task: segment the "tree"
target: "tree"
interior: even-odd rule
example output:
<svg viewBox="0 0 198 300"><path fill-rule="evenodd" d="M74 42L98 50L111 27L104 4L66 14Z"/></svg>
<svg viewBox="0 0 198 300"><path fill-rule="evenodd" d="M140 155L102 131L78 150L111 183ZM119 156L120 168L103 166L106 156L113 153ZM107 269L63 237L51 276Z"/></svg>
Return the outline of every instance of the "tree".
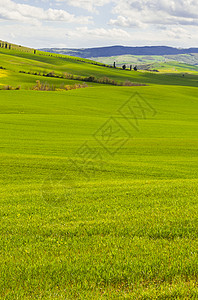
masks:
<svg viewBox="0 0 198 300"><path fill-rule="evenodd" d="M134 71L137 71L138 70L136 65L134 68Z"/></svg>
<svg viewBox="0 0 198 300"><path fill-rule="evenodd" d="M124 70L126 70L126 65L123 65L122 68Z"/></svg>
<svg viewBox="0 0 198 300"><path fill-rule="evenodd" d="M116 62L114 62L114 68L116 68Z"/></svg>

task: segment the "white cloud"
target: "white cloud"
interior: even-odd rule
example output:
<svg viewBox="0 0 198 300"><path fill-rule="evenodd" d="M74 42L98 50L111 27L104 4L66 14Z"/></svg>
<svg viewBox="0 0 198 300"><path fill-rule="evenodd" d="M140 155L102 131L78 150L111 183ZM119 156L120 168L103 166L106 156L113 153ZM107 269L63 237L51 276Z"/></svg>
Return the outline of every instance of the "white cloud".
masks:
<svg viewBox="0 0 198 300"><path fill-rule="evenodd" d="M143 23L138 20L138 19L122 16L121 15L116 18L118 19L110 19L109 23L110 25L114 25L122 27L143 27Z"/></svg>
<svg viewBox="0 0 198 300"><path fill-rule="evenodd" d="M101 7L113 1L109 0L54 0L58 3L66 3L71 6L77 7L88 10L90 12L97 12L96 6L97 7Z"/></svg>
<svg viewBox="0 0 198 300"><path fill-rule="evenodd" d="M98 28L90 29L87 27L78 27L76 31L77 32L69 32L70 37L71 37L75 36L80 38L81 37L83 36L85 38L100 39L115 39L113 40L121 39L123 40L130 37L130 34L125 31L121 29L111 28L113 29Z"/></svg>
<svg viewBox="0 0 198 300"><path fill-rule="evenodd" d="M74 28L69 30L63 27L57 27L45 25L25 25L20 24L14 27L11 25L4 25L4 29L1 33L1 39L35 48L52 47L59 47L78 48L99 46L116 45L122 44L128 46L162 45L185 47L191 47L189 46L197 47L198 39L195 26L191 28L191 33L183 28L179 28L176 26L169 29L163 26L154 32L149 29L141 30L135 30L132 32L117 28L108 29L102 28L90 28L86 26ZM191 38L189 43L190 36Z"/></svg>
<svg viewBox="0 0 198 300"><path fill-rule="evenodd" d="M70 48L75 47L83 47L100 46L101 43L104 47L107 44L112 44L126 41L131 39L131 36L126 31L122 29L112 28L113 29L97 28L91 29L86 26L79 27L72 29L68 30L62 27L56 28L52 26L38 25L30 25L24 26L19 24L15 29L10 25L4 26L4 31L2 35L1 34L1 39L6 40L14 42L13 43L26 45L30 47L35 47L39 48L46 47L66 47Z"/></svg>
<svg viewBox="0 0 198 300"><path fill-rule="evenodd" d="M144 25L154 25L158 24L175 25L198 25L198 1L196 0L139 0L118 0L120 1L114 0L116 4L113 9L114 14L119 16L115 19L111 19L110 24L116 25L122 27L130 27L137 26L141 27Z"/></svg>
<svg viewBox="0 0 198 300"><path fill-rule="evenodd" d="M178 28L174 27L176 28L172 28L164 31L164 32L168 38L173 39L180 39L182 40L187 39L191 39L192 37L192 36L188 31L183 28Z"/></svg>
<svg viewBox="0 0 198 300"><path fill-rule="evenodd" d="M71 14L64 10L59 10L50 8L46 10L42 8L33 6L32 5L22 4L15 3L14 1L10 0L0 0L0 19L12 20L16 21L25 22L33 24L37 24L41 21L52 21L72 23L79 23L86 24L90 22L92 18L90 17L76 17L75 15Z"/></svg>

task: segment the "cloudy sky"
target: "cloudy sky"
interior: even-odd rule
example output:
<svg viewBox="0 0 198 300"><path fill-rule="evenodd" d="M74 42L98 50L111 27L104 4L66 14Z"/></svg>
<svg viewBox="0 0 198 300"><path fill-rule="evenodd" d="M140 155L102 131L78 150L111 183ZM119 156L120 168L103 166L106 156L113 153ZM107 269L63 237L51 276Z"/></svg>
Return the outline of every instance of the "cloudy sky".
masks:
<svg viewBox="0 0 198 300"><path fill-rule="evenodd" d="M134 46L149 45L164 45L180 47L198 47L198 0L0 0L0 39L15 43L37 48L46 47L68 47L73 48L103 46L118 45Z"/></svg>

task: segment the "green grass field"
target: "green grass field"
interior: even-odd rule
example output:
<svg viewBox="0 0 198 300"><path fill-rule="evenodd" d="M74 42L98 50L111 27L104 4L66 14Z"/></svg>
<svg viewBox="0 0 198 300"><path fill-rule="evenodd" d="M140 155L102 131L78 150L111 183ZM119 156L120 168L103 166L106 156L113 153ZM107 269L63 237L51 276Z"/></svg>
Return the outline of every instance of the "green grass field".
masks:
<svg viewBox="0 0 198 300"><path fill-rule="evenodd" d="M198 152L198 99L197 95L198 77L197 75L161 74L122 71L61 58L39 56L10 50L0 49L0 66L7 68L0 70L0 84L21 85L23 89L16 91L0 90L0 137L1 141L0 150L0 191L1 195L0 208L1 219L0 258L1 271L0 280L0 299L198 299L197 273L198 265ZM144 83L148 86L134 87L121 87L98 84L91 84L88 88L61 92L32 91L28 90L40 76L17 73L21 70L27 71L32 70L37 71L45 69L48 71L65 72L83 76L92 75L99 77L105 76L121 81L128 80ZM64 80L55 78L46 78L53 83L57 85Z"/></svg>

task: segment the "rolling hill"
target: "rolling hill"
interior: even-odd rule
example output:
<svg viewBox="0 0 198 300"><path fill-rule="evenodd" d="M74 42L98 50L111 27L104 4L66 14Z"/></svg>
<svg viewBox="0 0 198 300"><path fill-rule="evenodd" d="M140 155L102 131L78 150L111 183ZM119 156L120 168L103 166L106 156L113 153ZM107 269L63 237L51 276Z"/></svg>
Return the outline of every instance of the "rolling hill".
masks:
<svg viewBox="0 0 198 300"><path fill-rule="evenodd" d="M170 47L164 46L156 46L134 47L116 46L113 46L109 47L102 47L94 48L80 49L58 48L46 48L40 49L40 50L53 53L63 54L85 58L96 57L107 57L125 55L130 55L147 56L145 55L153 56L176 55L198 53L198 48L194 48L184 49Z"/></svg>
<svg viewBox="0 0 198 300"><path fill-rule="evenodd" d="M128 65L128 67L132 64L133 66L137 65L138 69L154 69L154 64L159 62L162 63L173 62L177 62L189 65L193 65L198 66L198 48L181 49L169 47L160 46L142 47L132 47L116 46L111 47L92 48L84 49L76 49L56 48L52 48L42 49L43 51L74 56L78 56L82 58L88 58L94 60L103 64L107 64L113 66L115 61L117 67L120 67L124 64ZM195 70L197 71L197 67Z"/></svg>
<svg viewBox="0 0 198 300"><path fill-rule="evenodd" d="M162 65L160 74L156 74L151 72L138 72L126 70L123 70L119 68L114 69L105 64L82 58L42 52L37 50L35 54L35 49L19 48L15 45L15 49L10 49L0 48L0 60L1 76L0 87L11 85L15 86L19 85L25 89L33 87L37 80L59 87L63 84L72 84L85 82L89 85L99 84L104 81L104 77L121 84L128 82L135 84L144 84L148 85L153 84L191 86L197 86L198 84L195 76L196 74L196 68L194 69L190 66L177 64L179 72L171 70L171 67L166 65L167 69ZM182 73L186 73L184 77ZM173 70L176 70L175 65Z"/></svg>
<svg viewBox="0 0 198 300"><path fill-rule="evenodd" d="M113 65L115 61L117 67L121 67L124 63L128 66L132 65L135 66L135 65L140 69L144 69L149 68L151 69L155 67L154 64L159 63L157 64L163 65L167 70L166 66L171 63L177 63L186 64L187 69L189 66L189 71L193 69L196 70L198 69L198 53L193 53L195 54L187 54L156 56L152 56L146 55L148 56L132 55L125 55L106 57L101 57L89 58L104 64Z"/></svg>

